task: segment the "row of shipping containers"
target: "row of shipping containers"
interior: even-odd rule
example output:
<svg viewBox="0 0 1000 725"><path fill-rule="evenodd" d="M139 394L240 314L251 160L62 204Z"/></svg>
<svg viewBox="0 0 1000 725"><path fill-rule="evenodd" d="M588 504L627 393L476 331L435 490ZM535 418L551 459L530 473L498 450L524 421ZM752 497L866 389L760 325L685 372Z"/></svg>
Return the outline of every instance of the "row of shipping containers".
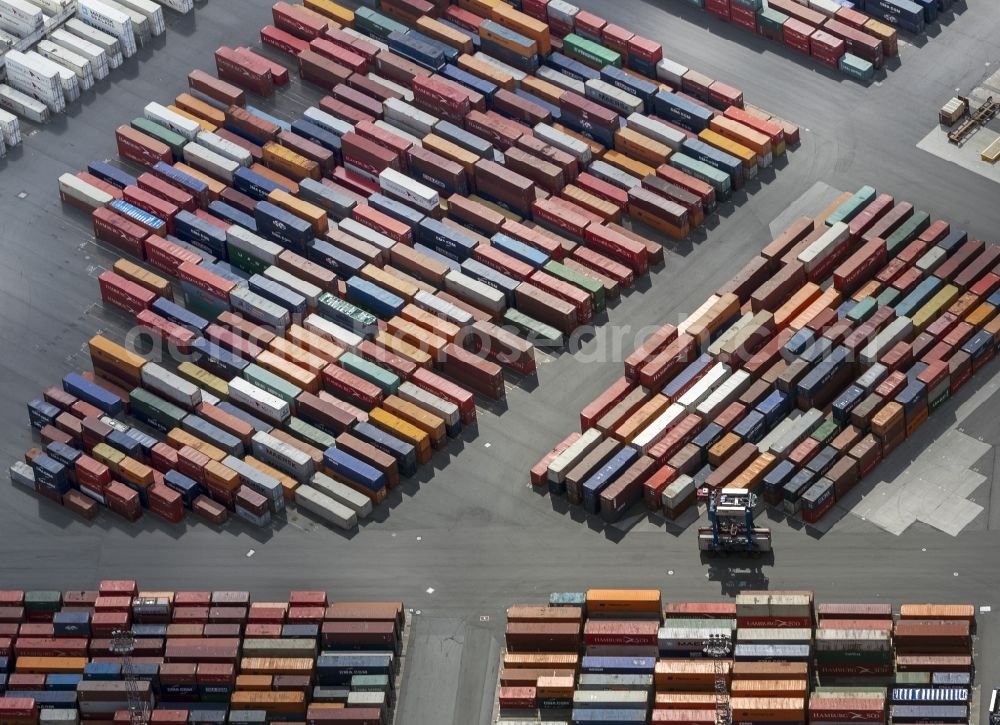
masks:
<svg viewBox="0 0 1000 725"><path fill-rule="evenodd" d="M968 722L972 678L970 634L976 624L972 605L902 605L894 616L892 604L814 603L812 592L741 592L732 602L663 602L660 590L593 590L552 594L547 606L516 605L509 608L498 684L499 723L542 722L579 725L610 722L710 725L716 722L720 685L724 690L732 722L754 723L931 722ZM709 645L722 641L728 648L716 656Z"/></svg>
<svg viewBox="0 0 1000 725"><path fill-rule="evenodd" d="M815 218L800 217L679 325L665 325L625 360L625 374L581 412L581 432L571 434L531 469L531 481L613 522L640 499L671 520L695 503L699 489L750 489L763 502L814 524L924 423L995 354L1000 333L1000 247L977 240L903 201L868 186L842 195Z"/></svg>
<svg viewBox="0 0 1000 725"><path fill-rule="evenodd" d="M898 30L920 35L928 25L937 22L939 14L951 11L953 0L877 0L847 4L824 0L692 0L696 5L722 20L756 33L813 58L818 62L863 82L872 81L877 70L884 67L888 59L898 55Z"/></svg>
<svg viewBox="0 0 1000 725"><path fill-rule="evenodd" d="M63 112L68 104L73 103L136 53L138 49L166 31L164 8L181 13L193 11L193 0L34 0L0 0L0 42L7 49L3 55L6 83L0 85L0 108L36 123L46 122L51 114ZM0 118L4 125L4 140L8 146L15 143L7 129L8 119ZM17 118L11 124L17 130ZM0 142L0 157L4 145Z"/></svg>
<svg viewBox="0 0 1000 725"><path fill-rule="evenodd" d="M0 590L0 717L6 722L27 725L91 722L128 723L139 701L148 711L147 722L177 725L263 725L274 722L343 723L347 725L388 725L392 722L407 633L402 603L329 601L326 591L293 591L286 601L253 601L247 591L141 591L134 580L105 580L90 591ZM120 634L132 635L131 662L125 662L115 643Z"/></svg>

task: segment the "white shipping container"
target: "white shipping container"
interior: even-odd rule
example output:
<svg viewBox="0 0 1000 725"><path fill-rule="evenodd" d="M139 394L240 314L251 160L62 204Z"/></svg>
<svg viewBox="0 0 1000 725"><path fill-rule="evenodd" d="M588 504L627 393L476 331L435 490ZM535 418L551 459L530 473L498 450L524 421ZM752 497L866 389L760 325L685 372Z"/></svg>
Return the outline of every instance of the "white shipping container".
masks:
<svg viewBox="0 0 1000 725"><path fill-rule="evenodd" d="M695 323L720 299L719 295L713 294L694 311L690 314L678 325L677 330L678 334L684 334Z"/></svg>
<svg viewBox="0 0 1000 725"><path fill-rule="evenodd" d="M549 125L540 123L535 126L533 130L534 135L542 141L575 157L579 163L585 165L590 162L592 156L590 146L582 141L560 131Z"/></svg>
<svg viewBox="0 0 1000 725"><path fill-rule="evenodd" d="M50 112L46 105L7 84L0 84L0 107L10 112L37 123L44 123L50 118Z"/></svg>
<svg viewBox="0 0 1000 725"><path fill-rule="evenodd" d="M412 91L406 87L373 73L368 73L367 76L370 80L380 84L401 95L404 101L412 103L414 99L414 95Z"/></svg>
<svg viewBox="0 0 1000 725"><path fill-rule="evenodd" d="M344 530L350 530L357 527L357 515L347 507L315 489L308 486L299 486L294 493L296 503L298 507L315 515L325 522L333 525Z"/></svg>
<svg viewBox="0 0 1000 725"><path fill-rule="evenodd" d="M316 314L310 314L303 321L302 325L308 330L348 350L355 352L364 339L352 331L341 326Z"/></svg>
<svg viewBox="0 0 1000 725"><path fill-rule="evenodd" d="M373 504L370 498L342 483L318 471L308 482L311 487L349 508L361 519L367 518L373 510Z"/></svg>
<svg viewBox="0 0 1000 725"><path fill-rule="evenodd" d="M151 34L155 37L160 35L165 32L165 22L162 8L156 3L149 0L117 0L119 4L135 12L142 14L147 20L149 24Z"/></svg>
<svg viewBox="0 0 1000 725"><path fill-rule="evenodd" d="M141 369L141 379L144 388L159 395L167 400L188 410L192 410L202 403L201 389L197 386L164 368L157 363L149 362Z"/></svg>
<svg viewBox="0 0 1000 725"><path fill-rule="evenodd" d="M609 107L623 115L640 114L644 108L643 101L636 96L600 79L591 79L585 82L585 93L586 97L604 106Z"/></svg>
<svg viewBox="0 0 1000 725"><path fill-rule="evenodd" d="M738 643L771 643L794 644L810 644L812 640L812 630L807 628L767 628L763 627L755 628L739 627L736 633Z"/></svg>
<svg viewBox="0 0 1000 725"><path fill-rule="evenodd" d="M816 630L816 650L822 651L858 650L867 651L886 651L891 649L891 632L882 630L856 629L834 629L825 627Z"/></svg>
<svg viewBox="0 0 1000 725"><path fill-rule="evenodd" d="M76 0L30 0L32 4L37 6L43 10L43 12L50 16L56 16L69 10L75 10L77 5Z"/></svg>
<svg viewBox="0 0 1000 725"><path fill-rule="evenodd" d="M505 63L489 55L482 52L478 52L474 54L474 58L490 65L504 73L513 77L516 85L519 85L522 80L527 77L527 73Z"/></svg>
<svg viewBox="0 0 1000 725"><path fill-rule="evenodd" d="M834 16L840 8L842 6L833 0L809 0L808 7L829 17Z"/></svg>
<svg viewBox="0 0 1000 725"><path fill-rule="evenodd" d="M193 9L193 0L156 0L162 5L170 9L183 14L189 12Z"/></svg>
<svg viewBox="0 0 1000 725"><path fill-rule="evenodd" d="M0 52L4 51L8 48L15 46L18 42L18 38L11 34L1 29L0 30Z"/></svg>
<svg viewBox="0 0 1000 725"><path fill-rule="evenodd" d="M65 100L59 71L46 64L41 66L34 58L15 50L9 50L5 57L8 81L12 87L45 104L51 112L57 113L65 110Z"/></svg>
<svg viewBox="0 0 1000 725"><path fill-rule="evenodd" d="M353 131L355 126L326 112L314 107L310 107L303 114L306 120L338 136L342 136Z"/></svg>
<svg viewBox="0 0 1000 725"><path fill-rule="evenodd" d="M731 374L730 369L724 363L717 363L689 389L682 396L677 402L688 411L692 411Z"/></svg>
<svg viewBox="0 0 1000 725"><path fill-rule="evenodd" d="M90 61L86 58L70 51L48 40L42 40L37 44L36 49L42 56L71 70L76 74L82 90L88 90L93 87L95 78Z"/></svg>
<svg viewBox="0 0 1000 725"><path fill-rule="evenodd" d="M186 144L183 149L183 154L185 162L213 177L228 184L232 184L235 173L242 167L239 163L214 152L197 143L192 142Z"/></svg>
<svg viewBox="0 0 1000 725"><path fill-rule="evenodd" d="M874 364L880 357L897 343L910 337L913 331L913 326L910 318L903 316L895 319L861 350L861 362L866 365Z"/></svg>
<svg viewBox="0 0 1000 725"><path fill-rule="evenodd" d="M27 488L31 490L35 490L35 478L33 470L24 460L16 460L9 468L9 474L12 482Z"/></svg>
<svg viewBox="0 0 1000 725"><path fill-rule="evenodd" d="M66 173L59 177L58 183L61 194L79 201L94 209L102 207L110 203L114 197L102 190L88 183L69 173Z"/></svg>
<svg viewBox="0 0 1000 725"><path fill-rule="evenodd" d="M551 0L546 7L546 12L548 17L569 26L571 28L575 27L575 21L576 15L580 12L580 8L562 0Z"/></svg>
<svg viewBox="0 0 1000 725"><path fill-rule="evenodd" d="M349 27L344 27L343 30L346 33L377 47L381 51L385 51L389 50L388 45L376 39L363 34Z"/></svg>
<svg viewBox="0 0 1000 725"><path fill-rule="evenodd" d="M395 240L348 217L333 225L332 227L373 245L386 252L388 252L396 244Z"/></svg>
<svg viewBox="0 0 1000 725"><path fill-rule="evenodd" d="M269 421L283 424L290 416L289 404L281 399L261 389L242 378L233 378L229 383L229 398L251 413L262 417Z"/></svg>
<svg viewBox="0 0 1000 725"><path fill-rule="evenodd" d="M802 262L807 273L812 271L834 252L839 246L846 242L849 236L849 226L843 222L836 222L825 232L798 255L797 260Z"/></svg>
<svg viewBox="0 0 1000 725"><path fill-rule="evenodd" d="M390 121L399 124L414 134L423 137L431 133L440 119L413 106L408 103L398 99L387 99L383 105L385 118Z"/></svg>
<svg viewBox="0 0 1000 725"><path fill-rule="evenodd" d="M667 146L675 151L679 151L686 137L682 132L654 119L639 113L635 113L627 116L627 123L629 128L643 135Z"/></svg>
<svg viewBox="0 0 1000 725"><path fill-rule="evenodd" d="M245 167L251 166L253 162L253 158L250 152L237 144L221 137L214 133L202 131L197 135L197 142L206 148Z"/></svg>
<svg viewBox="0 0 1000 725"><path fill-rule="evenodd" d="M5 142L9 146L15 146L21 143L21 136L19 120L16 116L6 111L0 110L0 134Z"/></svg>
<svg viewBox="0 0 1000 725"><path fill-rule="evenodd" d="M118 68L123 62L123 54L120 43L116 36L111 35L76 18L72 18L64 25L64 29L73 35L94 45L104 50L106 54L106 59L110 68Z"/></svg>
<svg viewBox="0 0 1000 725"><path fill-rule="evenodd" d="M737 370L729 378L697 406L696 412L704 417L714 417L734 401L749 387L753 380L749 373L743 370Z"/></svg>
<svg viewBox="0 0 1000 725"><path fill-rule="evenodd" d="M307 300L307 305L311 310L316 308L318 297L324 292L321 288L288 272L280 267L273 265L264 270L263 276L282 285L303 296Z"/></svg>
<svg viewBox="0 0 1000 725"><path fill-rule="evenodd" d="M396 197L405 201L428 213L436 211L440 205L440 197L437 191L408 177L392 168L388 168L379 173L379 185L383 192L390 196Z"/></svg>
<svg viewBox="0 0 1000 725"><path fill-rule="evenodd" d="M631 444L644 455L675 425L680 421L685 411L684 407L678 403L673 403L636 435Z"/></svg>
<svg viewBox="0 0 1000 725"><path fill-rule="evenodd" d="M585 90L584 83L575 79L548 66L543 66L539 67L535 74L537 77L553 84L561 88L581 95L585 95Z"/></svg>
<svg viewBox="0 0 1000 725"><path fill-rule="evenodd" d="M779 460L783 459L790 451L819 425L822 419L822 411L813 408L792 420L780 436L776 436L772 441L767 450L777 456Z"/></svg>
<svg viewBox="0 0 1000 725"><path fill-rule="evenodd" d="M446 426L450 427L458 425L460 421L460 413L457 405L409 382L405 382L400 385L397 394L400 398L442 418L445 422Z"/></svg>
<svg viewBox="0 0 1000 725"><path fill-rule="evenodd" d="M237 473L242 484L266 498L272 511L279 511L284 509L284 498L281 483L277 478L259 470L245 461L230 455L223 459L222 464Z"/></svg>
<svg viewBox="0 0 1000 725"><path fill-rule="evenodd" d="M421 289L415 296L414 302L417 306L442 318L464 329L474 323L474 318L470 313L449 302Z"/></svg>
<svg viewBox="0 0 1000 725"><path fill-rule="evenodd" d="M21 37L43 28L44 22L43 12L40 8L25 0L0 0L0 27Z"/></svg>
<svg viewBox="0 0 1000 725"><path fill-rule="evenodd" d="M32 51L26 55L40 68L45 68L49 69L57 74L60 80L66 103L71 103L77 100L81 93L79 80L75 72L65 66L48 59L36 52Z"/></svg>
<svg viewBox="0 0 1000 725"><path fill-rule="evenodd" d="M129 58L137 52L137 47L135 33L130 16L106 4L100 0L79 0L79 12L78 16L84 23L112 36L118 40L120 51L124 58ZM113 61L111 67L116 67Z"/></svg>
<svg viewBox="0 0 1000 725"><path fill-rule="evenodd" d="M688 499L695 491L695 483L692 477L688 475L682 475L668 485L661 496L661 502L663 507L669 510L672 510L678 507Z"/></svg>
<svg viewBox="0 0 1000 725"><path fill-rule="evenodd" d="M445 277L445 283L446 291L468 303L493 315L501 315L506 307L504 294L498 290L468 276L456 270L450 270Z"/></svg>
<svg viewBox="0 0 1000 725"><path fill-rule="evenodd" d="M373 122L375 126L389 132L402 138L409 142L416 147L422 147L422 140L411 133L406 129L402 127L402 124L397 125L392 122L388 122L381 119L377 119Z"/></svg>
<svg viewBox="0 0 1000 725"><path fill-rule="evenodd" d="M278 334L283 336L285 330L290 323L290 314L287 310L241 285L230 292L230 304L234 310L255 322L272 328Z"/></svg>
<svg viewBox="0 0 1000 725"><path fill-rule="evenodd" d="M144 107L144 117L148 120L155 122L182 136L189 141L194 141L201 131L201 127L198 123L175 112L156 102L151 102Z"/></svg>
<svg viewBox="0 0 1000 725"><path fill-rule="evenodd" d="M143 14L136 11L115 0L101 0L107 6L125 15L130 18L133 30L134 36L138 46L142 46L148 43L152 36L152 32L150 24L147 18Z"/></svg>
<svg viewBox="0 0 1000 725"><path fill-rule="evenodd" d="M656 68L657 79L671 86L676 90L681 89L683 75L689 71L689 68L681 64L667 58L663 58L657 63Z"/></svg>
<svg viewBox="0 0 1000 725"><path fill-rule="evenodd" d="M584 432L581 436L554 459L547 468L547 476L549 481L559 484L565 481L567 473L598 445L603 439L603 434L594 427Z"/></svg>
<svg viewBox="0 0 1000 725"><path fill-rule="evenodd" d="M226 232L227 238L227 243L238 249L259 259L265 260L270 264L276 264L278 256L285 250L281 246L254 233L236 224L229 226Z"/></svg>
<svg viewBox="0 0 1000 725"><path fill-rule="evenodd" d="M707 352L714 356L718 356L721 350L737 337L742 331L753 323L754 315L752 312L747 312L734 323L709 345Z"/></svg>
<svg viewBox="0 0 1000 725"><path fill-rule="evenodd" d="M52 33L49 38L51 42L89 60L95 80L101 80L109 76L109 67L106 53L104 49L91 42L76 36L61 28Z"/></svg>
<svg viewBox="0 0 1000 725"><path fill-rule="evenodd" d="M643 690L576 690L573 694L573 707L584 709L600 708L605 709L627 709L632 710L639 707L648 707L649 693Z"/></svg>
<svg viewBox="0 0 1000 725"><path fill-rule="evenodd" d="M0 158L6 157L7 149L6 142L0 136Z"/></svg>
<svg viewBox="0 0 1000 725"><path fill-rule="evenodd" d="M252 446L254 457L285 473L293 478L301 484L306 483L315 471L315 462L309 454L263 431L259 431L252 437Z"/></svg>

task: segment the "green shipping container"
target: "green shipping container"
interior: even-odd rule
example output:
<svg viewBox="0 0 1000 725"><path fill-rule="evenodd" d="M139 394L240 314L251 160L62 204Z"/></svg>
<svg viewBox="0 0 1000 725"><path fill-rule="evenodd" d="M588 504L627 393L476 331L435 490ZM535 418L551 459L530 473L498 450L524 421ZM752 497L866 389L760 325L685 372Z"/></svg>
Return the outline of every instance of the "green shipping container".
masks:
<svg viewBox="0 0 1000 725"><path fill-rule="evenodd" d="M740 6L753 11L755 13L759 11L763 8L763 0L731 0L731 4Z"/></svg>
<svg viewBox="0 0 1000 725"><path fill-rule="evenodd" d="M876 191L874 187L866 185L857 191L850 199L845 202L824 221L829 227L838 222L849 222L876 198Z"/></svg>
<svg viewBox="0 0 1000 725"><path fill-rule="evenodd" d="M558 345L562 343L562 335L560 331L553 327L539 321L513 308L510 308L504 312L503 321L504 325L512 326L518 330L521 335L529 338L537 344Z"/></svg>
<svg viewBox="0 0 1000 725"><path fill-rule="evenodd" d="M908 244L915 239L930 226L930 218L927 213L920 211L916 211L897 228L886 240L887 251L889 258L893 258Z"/></svg>
<svg viewBox="0 0 1000 725"><path fill-rule="evenodd" d="M935 398L928 401L928 409L929 413L932 413L950 398L950 388L948 384L941 385L942 391Z"/></svg>
<svg viewBox="0 0 1000 725"><path fill-rule="evenodd" d="M54 612L60 610L62 605L62 594L58 591L40 590L24 592L24 608L27 613Z"/></svg>
<svg viewBox="0 0 1000 725"><path fill-rule="evenodd" d="M306 444L314 446L321 450L325 450L336 445L334 437L296 417L291 417L285 424L284 428L286 432L297 438Z"/></svg>
<svg viewBox="0 0 1000 725"><path fill-rule="evenodd" d="M337 324L348 328L363 336L372 337L377 333L377 318L373 315L350 303L329 293L324 293L318 297L317 306L317 314ZM350 323L345 325L345 319Z"/></svg>
<svg viewBox="0 0 1000 725"><path fill-rule="evenodd" d="M928 685L931 681L931 673L927 672L897 672L895 676L895 681L898 686L919 685Z"/></svg>
<svg viewBox="0 0 1000 725"><path fill-rule="evenodd" d="M587 39L574 33L565 36L563 40L563 51L565 55L598 69L608 65L616 67L622 67L622 59L621 54L593 41Z"/></svg>
<svg viewBox="0 0 1000 725"><path fill-rule="evenodd" d="M298 387L251 362L243 371L243 376L247 381L285 401L294 410L296 399L303 391Z"/></svg>
<svg viewBox="0 0 1000 725"><path fill-rule="evenodd" d="M876 297L877 307L894 306L900 296L900 292L892 287L888 287Z"/></svg>
<svg viewBox="0 0 1000 725"><path fill-rule="evenodd" d="M389 692L389 679L387 675L355 675L351 677L350 688L352 692Z"/></svg>
<svg viewBox="0 0 1000 725"><path fill-rule="evenodd" d="M847 314L847 318L858 325L866 321L875 313L879 306L875 298L870 297L866 297L853 307Z"/></svg>
<svg viewBox="0 0 1000 725"><path fill-rule="evenodd" d="M383 41L388 40L389 34L395 31L405 35L409 31L408 27L368 7L360 7L355 12L355 29Z"/></svg>
<svg viewBox="0 0 1000 725"><path fill-rule="evenodd" d="M606 307L605 290L602 284L556 261L550 261L542 267L548 273L562 280L582 289L591 295L593 311L597 313L603 311Z"/></svg>
<svg viewBox="0 0 1000 725"><path fill-rule="evenodd" d="M846 52L838 61L839 70L846 75L862 82L869 82L873 80L875 69L873 63Z"/></svg>
<svg viewBox="0 0 1000 725"><path fill-rule="evenodd" d="M811 435L810 437L821 444L825 444L831 440L839 431L840 427L834 420L828 419L821 424Z"/></svg>
<svg viewBox="0 0 1000 725"><path fill-rule="evenodd" d="M673 153L668 160L670 165L683 171L713 186L718 200L723 202L731 196L731 180L729 175L722 171L682 153Z"/></svg>
<svg viewBox="0 0 1000 725"><path fill-rule="evenodd" d="M158 423L165 431L180 426L183 419L187 416L187 412L176 405L138 386L130 392L130 406L134 412L150 420Z"/></svg>
<svg viewBox="0 0 1000 725"><path fill-rule="evenodd" d="M757 23L759 28L769 37L776 40L783 40L783 27L789 16L770 8L766 8L757 13Z"/></svg>
<svg viewBox="0 0 1000 725"><path fill-rule="evenodd" d="M231 265L251 275L256 274L263 274L264 270L268 269L272 264L266 260L257 257L242 249L235 246L231 243L227 243L228 258Z"/></svg>
<svg viewBox="0 0 1000 725"><path fill-rule="evenodd" d="M187 141L184 137L159 124L144 118L136 118L131 121L130 125L135 129L160 141L168 146L176 159L182 159L183 149Z"/></svg>
<svg viewBox="0 0 1000 725"><path fill-rule="evenodd" d="M874 694L880 697L886 697L887 693L887 688L883 687L869 686L817 686L814 691L821 694L826 693L834 694L853 693L867 693ZM924 673L896 673L896 684L903 684L903 680L900 679L902 675L921 674ZM917 684L921 682L930 682L929 678L923 681L919 680L911 681Z"/></svg>
<svg viewBox="0 0 1000 725"><path fill-rule="evenodd" d="M394 395L398 390L401 381L395 374L350 352L345 352L338 360L338 364L346 370L372 383L389 395Z"/></svg>

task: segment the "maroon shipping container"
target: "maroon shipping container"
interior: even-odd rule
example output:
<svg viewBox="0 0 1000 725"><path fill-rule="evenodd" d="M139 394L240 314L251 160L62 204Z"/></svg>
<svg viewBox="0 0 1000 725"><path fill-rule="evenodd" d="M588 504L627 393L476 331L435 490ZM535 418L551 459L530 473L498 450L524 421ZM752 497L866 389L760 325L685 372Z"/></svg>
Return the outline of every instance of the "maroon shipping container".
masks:
<svg viewBox="0 0 1000 725"><path fill-rule="evenodd" d="M359 110L341 101L330 96L326 96L320 100L319 105L321 109L330 114L353 125L366 120L371 121L377 120L374 116Z"/></svg>
<svg viewBox="0 0 1000 725"><path fill-rule="evenodd" d="M302 79L310 82L326 90L330 90L343 83L350 77L351 71L347 68L336 63L311 49L301 51L298 55L299 72Z"/></svg>
<svg viewBox="0 0 1000 725"><path fill-rule="evenodd" d="M168 146L147 135L136 130L127 125L122 125L117 128L115 133L118 153L123 157L145 167L151 167L161 161L168 163L173 163L173 156Z"/></svg>
<svg viewBox="0 0 1000 725"><path fill-rule="evenodd" d="M494 95L492 102L493 108L500 114L518 121L530 127L542 123L550 123L553 119L550 111L542 106L505 89L501 88Z"/></svg>
<svg viewBox="0 0 1000 725"><path fill-rule="evenodd" d="M307 41L311 40L321 35L329 27L329 22L322 19L316 14L308 11L303 7L298 5L292 5L283 1L279 1L272 6L272 17L276 26L280 29L292 34Z"/></svg>
<svg viewBox="0 0 1000 725"><path fill-rule="evenodd" d="M219 77L238 86L252 91L258 95L265 97L271 96L274 91L274 80L270 64L260 59L240 53L236 50L223 46L216 50L215 55L217 70Z"/></svg>
<svg viewBox="0 0 1000 725"><path fill-rule="evenodd" d="M166 232L173 233L174 229L174 220L180 208L136 186L127 186L123 191L124 200L141 209L161 219L166 222Z"/></svg>
<svg viewBox="0 0 1000 725"><path fill-rule="evenodd" d="M109 270L102 273L98 278L101 295L103 301L116 307L133 316L143 310L147 310L156 298L157 294Z"/></svg>
<svg viewBox="0 0 1000 725"><path fill-rule="evenodd" d="M524 215L531 209L536 196L534 182L529 179L506 168L492 161L481 159L474 165L474 170L476 186L479 192L487 196L493 201L518 213Z"/></svg>
<svg viewBox="0 0 1000 725"><path fill-rule="evenodd" d="M845 51L850 53L870 62L877 68L881 68L884 63L883 47L880 40L866 33L861 29L845 23L839 15L835 18L827 19L823 26L823 30L832 35L843 40L845 44Z"/></svg>
<svg viewBox="0 0 1000 725"><path fill-rule="evenodd" d="M335 364L331 364L322 370L322 376L325 387L341 395L346 395L349 400L355 401L370 408L380 405L385 397L383 391L375 385Z"/></svg>
<svg viewBox="0 0 1000 725"><path fill-rule="evenodd" d="M463 345L474 353L484 353L486 357L500 364L508 367L522 374L529 375L534 373L536 369L533 344L489 321L476 321L463 337Z"/></svg>
<svg viewBox="0 0 1000 725"><path fill-rule="evenodd" d="M810 55L829 67L836 68L840 58L845 54L845 41L824 30L817 30L809 37L810 49Z"/></svg>
<svg viewBox="0 0 1000 725"><path fill-rule="evenodd" d="M295 56L311 47L309 43L284 30L269 25L263 27L260 31L260 37L262 45L266 45L286 54Z"/></svg>
<svg viewBox="0 0 1000 725"><path fill-rule="evenodd" d="M966 290L986 275L1000 262L1000 246L991 244L985 246L983 251L972 259L966 267L955 275L952 281L960 290Z"/></svg>
<svg viewBox="0 0 1000 725"><path fill-rule="evenodd" d="M469 95L452 83L447 82L443 79L435 76L427 77L418 76L413 79L412 88L414 95L414 105L422 110L460 125L464 123L465 116L472 110L472 105Z"/></svg>
<svg viewBox="0 0 1000 725"><path fill-rule="evenodd" d="M660 624L658 620L615 620L589 619L584 626L583 636L585 645L590 646L606 645L627 646L657 646L657 634Z"/></svg>
<svg viewBox="0 0 1000 725"><path fill-rule="evenodd" d="M835 269L833 275L834 287L843 293L848 294L852 292L871 276L872 271L879 268L886 262L887 250L884 239L875 238L863 245L863 246Z"/></svg>
<svg viewBox="0 0 1000 725"><path fill-rule="evenodd" d="M502 151L506 150L517 143L520 137L530 132L524 126L493 111L483 112L474 109L464 118L464 126L466 130L488 141Z"/></svg>
<svg viewBox="0 0 1000 725"><path fill-rule="evenodd" d="M694 359L696 352L695 339L686 334L681 334L640 368L638 378L640 383L649 390L659 390L666 381L670 379L685 366Z"/></svg>
<svg viewBox="0 0 1000 725"><path fill-rule="evenodd" d="M501 368L494 363L485 360L459 347L452 342L444 347L444 357L442 363L442 368L445 373L459 381L462 385L467 385L484 396L497 400L505 398L503 373Z"/></svg>
<svg viewBox="0 0 1000 725"><path fill-rule="evenodd" d="M379 119L383 118L383 108L381 102L370 96L347 85L347 80L329 89L332 97L374 118ZM332 63L324 59L323 63Z"/></svg>
<svg viewBox="0 0 1000 725"><path fill-rule="evenodd" d="M576 308L571 304L551 294L528 282L524 282L516 288L515 293L518 310L569 335L577 327L578 317Z"/></svg>
<svg viewBox="0 0 1000 725"><path fill-rule="evenodd" d="M550 623L508 622L505 637L508 650L514 652L526 652L530 651L549 652L575 652L579 650L580 640L580 628L578 623Z"/></svg>
<svg viewBox="0 0 1000 725"><path fill-rule="evenodd" d="M647 248L633 239L618 231L611 225L591 224L586 228L584 236L588 245L594 247L627 265L639 276L647 273L650 260Z"/></svg>
<svg viewBox="0 0 1000 725"><path fill-rule="evenodd" d="M885 194L880 194L849 222L849 232L852 243L862 238L893 206L894 200L892 196Z"/></svg>
<svg viewBox="0 0 1000 725"><path fill-rule="evenodd" d="M381 103L391 99L402 100L403 96L402 94L357 72L353 72L346 82L349 87L372 98Z"/></svg>
<svg viewBox="0 0 1000 725"><path fill-rule="evenodd" d="M593 319L592 299L590 294L578 287L557 278L539 269L531 275L530 281L532 285L572 305L576 311L578 324L586 324Z"/></svg>
<svg viewBox="0 0 1000 725"><path fill-rule="evenodd" d="M140 175L137 179L137 184L139 188L161 199L166 203L180 209L193 212L198 208L197 202L193 196L167 183L157 176L147 172Z"/></svg>
<svg viewBox="0 0 1000 725"><path fill-rule="evenodd" d="M793 17L790 17L785 23L783 27L783 32L784 44L792 49L797 50L806 54L810 54L810 37L815 31L815 27Z"/></svg>
<svg viewBox="0 0 1000 725"><path fill-rule="evenodd" d="M365 57L331 40L325 34L322 38L317 38L308 43L307 47L339 65L346 67L354 73L366 73L368 63Z"/></svg>
<svg viewBox="0 0 1000 725"><path fill-rule="evenodd" d="M345 165L350 165L371 178L376 178L386 168L401 170L399 155L395 152L378 145L356 133L352 132L344 135L342 139L342 154Z"/></svg>
<svg viewBox="0 0 1000 725"><path fill-rule="evenodd" d="M373 63L380 51L378 47L367 41L349 34L338 28L329 27L323 34L322 38L333 43L348 52L362 57L366 63Z"/></svg>
<svg viewBox="0 0 1000 725"><path fill-rule="evenodd" d="M213 100L226 106L245 106L246 100L244 91L238 87L214 77L202 70L193 70L188 75L188 84L191 89Z"/></svg>
<svg viewBox="0 0 1000 725"><path fill-rule="evenodd" d="M577 118L586 126L595 126L610 135L617 131L620 126L621 117L618 113L574 92L567 91L559 99L560 110Z"/></svg>
<svg viewBox="0 0 1000 725"><path fill-rule="evenodd" d="M428 77L432 74L429 70L390 51L381 51L377 56L375 62L379 75L391 81L401 84L408 88L412 88L413 80L419 76Z"/></svg>
<svg viewBox="0 0 1000 725"><path fill-rule="evenodd" d="M144 259L144 240L150 235L144 228L122 216L106 208L98 208L92 214L93 227L96 238L112 245L118 249L139 259Z"/></svg>
<svg viewBox="0 0 1000 725"><path fill-rule="evenodd" d="M120 200L124 198L122 190L98 178L87 172L77 172L76 177L92 185L110 195L114 199ZM84 210L88 213L93 209L89 206L80 206L80 202L72 198L61 194L61 199L66 202L76 205Z"/></svg>
<svg viewBox="0 0 1000 725"><path fill-rule="evenodd" d="M479 244L473 252L473 257L478 261L498 271L519 281L523 281L533 273L534 269L529 265L507 254L488 244Z"/></svg>

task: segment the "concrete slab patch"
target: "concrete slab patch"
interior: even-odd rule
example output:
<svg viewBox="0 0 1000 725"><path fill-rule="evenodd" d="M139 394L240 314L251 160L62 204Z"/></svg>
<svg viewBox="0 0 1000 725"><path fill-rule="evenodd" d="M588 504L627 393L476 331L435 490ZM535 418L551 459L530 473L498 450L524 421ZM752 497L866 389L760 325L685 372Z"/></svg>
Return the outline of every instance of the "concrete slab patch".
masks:
<svg viewBox="0 0 1000 725"><path fill-rule="evenodd" d="M961 147L948 142L947 131L939 127L935 127L917 144L917 148L962 167L992 181L1000 183L1000 164L991 164L981 160L980 155L1000 135L989 128L981 128L972 134Z"/></svg>
<svg viewBox="0 0 1000 725"><path fill-rule="evenodd" d="M985 509L981 506L963 498L948 498L928 516L920 516L919 520L955 537L978 516Z"/></svg>

